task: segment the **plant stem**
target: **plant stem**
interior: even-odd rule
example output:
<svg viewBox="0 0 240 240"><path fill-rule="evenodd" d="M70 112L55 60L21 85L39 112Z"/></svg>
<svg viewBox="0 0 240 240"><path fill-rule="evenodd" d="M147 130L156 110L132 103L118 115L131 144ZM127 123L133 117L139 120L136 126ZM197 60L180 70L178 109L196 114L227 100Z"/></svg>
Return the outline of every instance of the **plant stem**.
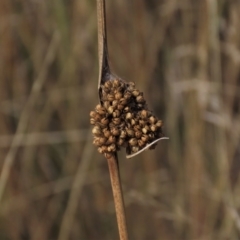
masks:
<svg viewBox="0 0 240 240"><path fill-rule="evenodd" d="M120 240L128 240L128 234L127 230L125 212L124 201L122 191L120 175L118 163L118 160L117 153L113 154L107 154L106 156L108 163L111 181L112 188L116 213L117 219L118 228L119 232Z"/></svg>

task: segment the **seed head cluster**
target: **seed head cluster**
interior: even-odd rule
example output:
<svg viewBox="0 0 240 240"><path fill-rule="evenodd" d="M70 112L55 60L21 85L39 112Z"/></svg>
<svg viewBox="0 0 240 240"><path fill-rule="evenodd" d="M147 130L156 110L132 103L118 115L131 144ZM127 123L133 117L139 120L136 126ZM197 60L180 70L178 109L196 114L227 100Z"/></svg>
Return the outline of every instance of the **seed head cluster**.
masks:
<svg viewBox="0 0 240 240"><path fill-rule="evenodd" d="M116 152L122 147L126 147L127 154L132 154L137 152L146 146L146 145L163 136L162 131L162 121L157 119L148 108L142 92L136 89L134 82L127 82L118 79L114 79L105 82L101 87L101 103L96 106L95 110L90 112L90 122L93 126L92 132L94 137L93 143L98 147L98 151L103 154ZM153 144L151 148L156 147Z"/></svg>

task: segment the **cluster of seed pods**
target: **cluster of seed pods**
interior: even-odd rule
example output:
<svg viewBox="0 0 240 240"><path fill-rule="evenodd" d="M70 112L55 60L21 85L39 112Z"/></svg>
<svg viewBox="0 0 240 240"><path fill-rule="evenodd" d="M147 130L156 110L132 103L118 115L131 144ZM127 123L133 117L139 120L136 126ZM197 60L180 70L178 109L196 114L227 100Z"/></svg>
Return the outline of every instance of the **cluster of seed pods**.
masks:
<svg viewBox="0 0 240 240"><path fill-rule="evenodd" d="M132 154L137 152L144 148L146 145L163 136L162 129L162 121L157 119L148 108L142 92L136 89L134 82L126 82L120 79L113 79L105 82L101 87L101 103L96 106L95 110L90 112L90 123L94 126L92 130L94 137L93 143L97 146L100 153L110 153L118 151L121 147L125 147L128 154ZM153 144L151 148L156 147Z"/></svg>

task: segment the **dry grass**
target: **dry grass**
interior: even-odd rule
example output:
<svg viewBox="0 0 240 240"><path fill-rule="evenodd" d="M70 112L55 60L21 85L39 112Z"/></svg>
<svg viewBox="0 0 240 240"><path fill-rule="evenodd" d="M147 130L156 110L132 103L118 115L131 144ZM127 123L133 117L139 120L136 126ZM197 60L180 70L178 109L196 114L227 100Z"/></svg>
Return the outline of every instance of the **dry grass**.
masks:
<svg viewBox="0 0 240 240"><path fill-rule="evenodd" d="M130 81L135 81L137 87L144 92L149 106L157 116L165 121L165 134L171 138L168 142L160 142L156 150L144 152L136 158L125 160L125 152L119 156L130 239L144 240L148 239L181 240L240 239L240 178L240 72L240 5L237 0L207 1L143 0L126 1L107 1L108 19L109 53L113 69L121 76ZM118 235L107 163L91 144L86 130L89 126L89 112L98 102L97 83L98 75L96 5L95 1L63 1L1 0L0 5L0 144L1 167L0 188L0 240L20 240L65 239L92 239L117 239Z"/></svg>

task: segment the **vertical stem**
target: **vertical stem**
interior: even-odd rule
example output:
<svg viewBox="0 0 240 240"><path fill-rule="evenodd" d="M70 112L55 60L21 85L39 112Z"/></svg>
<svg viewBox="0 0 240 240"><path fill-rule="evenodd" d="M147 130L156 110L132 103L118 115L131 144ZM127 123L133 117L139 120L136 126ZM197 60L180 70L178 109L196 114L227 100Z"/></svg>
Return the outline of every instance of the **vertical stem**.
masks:
<svg viewBox="0 0 240 240"><path fill-rule="evenodd" d="M99 70L98 87L99 89L102 80L105 73L110 71L109 68L108 59L107 44L107 40L106 21L105 2L105 0L97 0L97 12L98 32L98 46L99 66Z"/></svg>
<svg viewBox="0 0 240 240"><path fill-rule="evenodd" d="M120 237L120 240L128 240L128 235L126 223L125 210L123 197L119 170L117 153L113 154L107 154L106 158L107 158L109 169L112 187L113 194L115 207L117 219L118 228Z"/></svg>

